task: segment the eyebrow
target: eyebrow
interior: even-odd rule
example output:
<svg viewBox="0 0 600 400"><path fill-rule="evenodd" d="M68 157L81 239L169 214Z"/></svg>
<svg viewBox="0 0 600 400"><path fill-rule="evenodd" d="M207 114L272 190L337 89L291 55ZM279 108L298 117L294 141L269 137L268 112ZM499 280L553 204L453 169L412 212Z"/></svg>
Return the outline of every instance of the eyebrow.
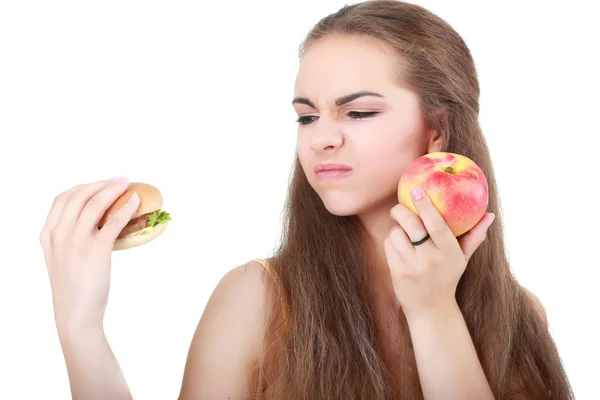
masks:
<svg viewBox="0 0 600 400"><path fill-rule="evenodd" d="M374 92L368 91L360 91L358 92L352 93L341 97L335 100L336 106L340 106L348 103L358 98L366 96L371 96L383 98L384 96L380 94ZM308 99L303 97L297 97L293 99L292 104L296 103L299 104L304 104L309 106L313 108L316 108L312 102Z"/></svg>

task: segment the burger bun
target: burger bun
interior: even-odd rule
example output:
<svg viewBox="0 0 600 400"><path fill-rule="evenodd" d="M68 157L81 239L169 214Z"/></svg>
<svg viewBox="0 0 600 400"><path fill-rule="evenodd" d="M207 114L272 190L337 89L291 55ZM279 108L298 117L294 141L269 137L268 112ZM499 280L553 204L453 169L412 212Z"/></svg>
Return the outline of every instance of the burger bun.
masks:
<svg viewBox="0 0 600 400"><path fill-rule="evenodd" d="M158 224L153 228L152 232L143 235L139 235L117 239L112 249L116 251L120 250L124 250L140 246L149 242L155 239L162 234L165 230L169 222L165 223Z"/></svg>
<svg viewBox="0 0 600 400"><path fill-rule="evenodd" d="M162 208L163 204L163 198L161 193L155 186L141 182L130 182L126 190L105 212L98 224L99 230L105 224L107 220L119 210L129 199L136 192L140 199L139 206L130 219L130 221L146 214L152 213ZM115 240L113 250L125 250L131 248L140 246L154 240L164 232L167 226L168 222L158 224L153 227L152 231L139 235L124 237Z"/></svg>

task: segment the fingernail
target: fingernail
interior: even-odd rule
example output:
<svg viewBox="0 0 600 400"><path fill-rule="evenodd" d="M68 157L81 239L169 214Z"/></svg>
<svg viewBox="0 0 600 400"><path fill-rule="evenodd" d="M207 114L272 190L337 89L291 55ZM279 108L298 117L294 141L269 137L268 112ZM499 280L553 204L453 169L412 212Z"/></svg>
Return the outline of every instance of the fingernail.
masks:
<svg viewBox="0 0 600 400"><path fill-rule="evenodd" d="M418 200L422 198L423 193L421 189L416 187L411 190L411 195L414 200Z"/></svg>
<svg viewBox="0 0 600 400"><path fill-rule="evenodd" d="M128 180L126 176L121 176L123 177L115 177L111 179L112 181L120 183L124 183L128 182Z"/></svg>
<svg viewBox="0 0 600 400"><path fill-rule="evenodd" d="M127 202L130 203L135 203L139 202L139 194L138 196L137 192L134 192L132 196L129 198Z"/></svg>

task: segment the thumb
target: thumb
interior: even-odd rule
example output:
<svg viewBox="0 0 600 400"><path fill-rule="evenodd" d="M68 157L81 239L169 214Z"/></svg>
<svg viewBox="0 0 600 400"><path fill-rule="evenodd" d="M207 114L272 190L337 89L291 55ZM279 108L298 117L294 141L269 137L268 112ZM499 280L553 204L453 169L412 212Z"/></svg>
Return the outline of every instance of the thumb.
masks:
<svg viewBox="0 0 600 400"><path fill-rule="evenodd" d="M476 250L486 239L487 233L489 227L495 219L495 214L491 213L486 213L482 219L470 230L459 239L459 243L463 253L468 260L473 254Z"/></svg>
<svg viewBox="0 0 600 400"><path fill-rule="evenodd" d="M112 242L116 240L123 228L128 224L136 210L138 209L140 202L137 192L134 192L118 211L110 217L104 225L99 233Z"/></svg>

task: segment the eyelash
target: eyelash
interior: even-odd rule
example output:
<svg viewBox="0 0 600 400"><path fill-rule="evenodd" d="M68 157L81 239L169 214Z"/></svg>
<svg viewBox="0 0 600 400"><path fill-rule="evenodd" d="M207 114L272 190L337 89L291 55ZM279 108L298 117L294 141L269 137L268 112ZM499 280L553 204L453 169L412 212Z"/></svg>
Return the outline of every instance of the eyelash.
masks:
<svg viewBox="0 0 600 400"><path fill-rule="evenodd" d="M365 112L355 111L351 111L347 113L349 115L353 114L354 115L353 119L363 119L368 118L377 114L378 114L378 112L372 111ZM313 122L318 117L316 116L308 115L310 116L302 116L300 117L295 121L301 125L307 125ZM312 118L311 120L307 122L306 119L308 118Z"/></svg>

